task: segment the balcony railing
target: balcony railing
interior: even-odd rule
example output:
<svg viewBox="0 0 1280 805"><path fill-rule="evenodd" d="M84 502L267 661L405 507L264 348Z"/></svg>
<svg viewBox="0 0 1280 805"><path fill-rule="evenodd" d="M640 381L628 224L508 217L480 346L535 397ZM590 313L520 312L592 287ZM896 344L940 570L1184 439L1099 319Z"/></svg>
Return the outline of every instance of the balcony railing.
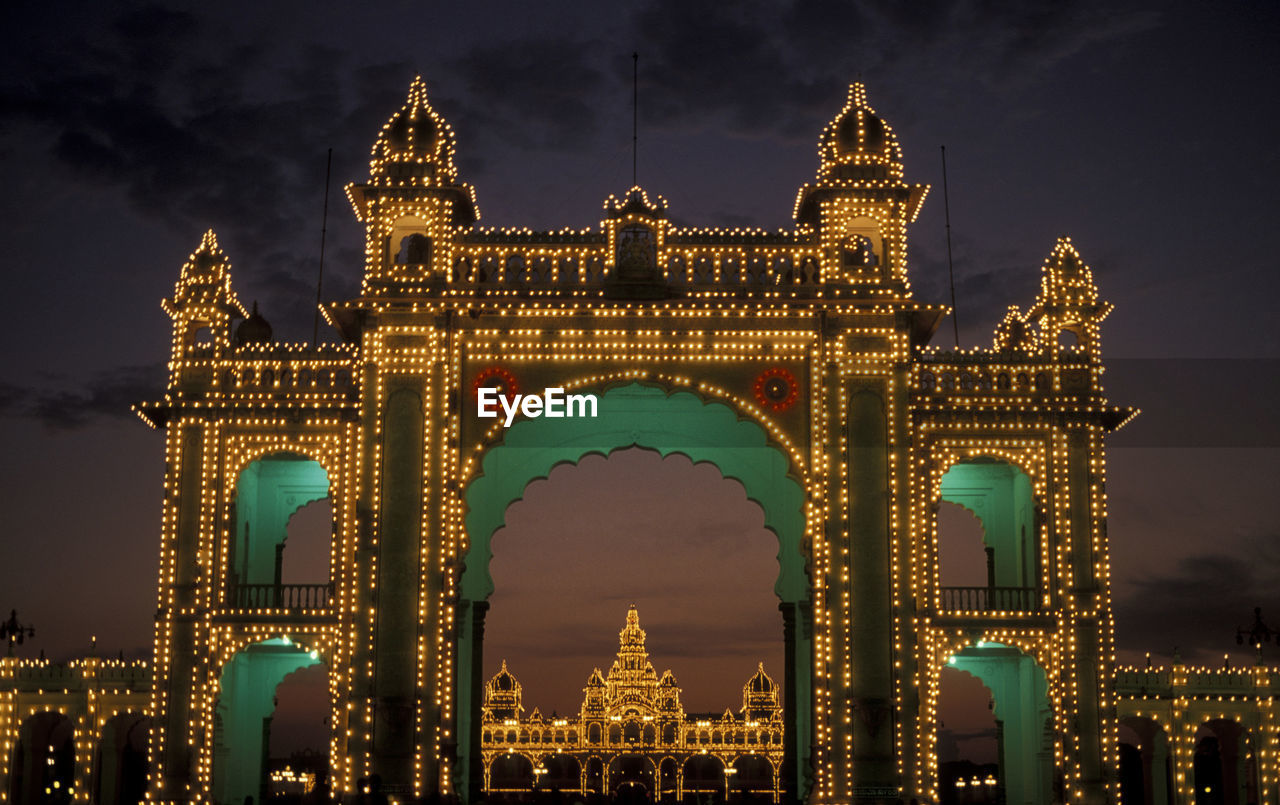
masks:
<svg viewBox="0 0 1280 805"><path fill-rule="evenodd" d="M315 584L241 584L228 588L228 602L234 609L287 609L294 610L327 608L331 605L334 591L332 583Z"/></svg>
<svg viewBox="0 0 1280 805"><path fill-rule="evenodd" d="M943 611L986 612L1000 611L1013 612L1033 612L1041 610L1041 592L1035 587L1009 587L984 586L980 587L941 587Z"/></svg>

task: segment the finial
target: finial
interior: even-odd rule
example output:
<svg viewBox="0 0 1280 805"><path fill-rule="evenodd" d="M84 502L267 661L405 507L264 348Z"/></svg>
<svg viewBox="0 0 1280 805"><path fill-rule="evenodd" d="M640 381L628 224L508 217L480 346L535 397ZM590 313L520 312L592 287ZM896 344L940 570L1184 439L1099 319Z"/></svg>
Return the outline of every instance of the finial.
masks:
<svg viewBox="0 0 1280 805"><path fill-rule="evenodd" d="M855 108L870 108L867 99L866 89L860 77L850 85L848 103Z"/></svg>

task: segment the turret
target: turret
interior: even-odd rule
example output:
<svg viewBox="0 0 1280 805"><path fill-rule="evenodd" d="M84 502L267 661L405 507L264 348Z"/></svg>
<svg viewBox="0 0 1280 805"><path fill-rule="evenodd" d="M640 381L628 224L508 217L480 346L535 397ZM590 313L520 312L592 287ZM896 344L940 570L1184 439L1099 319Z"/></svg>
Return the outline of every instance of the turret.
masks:
<svg viewBox="0 0 1280 805"><path fill-rule="evenodd" d="M519 718L522 711L522 686L508 670L504 659L499 672L493 676L486 686L484 704L490 717L499 721Z"/></svg>
<svg viewBox="0 0 1280 805"><path fill-rule="evenodd" d="M480 217L472 186L458 182L454 160L455 136L449 124L429 105L425 82L418 76L412 83L405 105L386 122L373 147L368 183L350 185L345 188L358 220L366 225L366 292L374 291L369 282L437 283L450 277L453 235L459 229L470 227Z"/></svg>
<svg viewBox="0 0 1280 805"><path fill-rule="evenodd" d="M756 672L743 687L743 705L741 711L742 717L749 721L766 721L780 716L781 712L778 687L776 683L764 670L762 661Z"/></svg>
<svg viewBox="0 0 1280 805"><path fill-rule="evenodd" d="M660 196L651 202L646 192L636 185L621 199L611 195L606 201L604 207L606 217L602 224L608 243L606 263L606 288L611 296L630 298L655 298L666 294L666 278L658 257L663 253L669 226L666 201Z"/></svg>
<svg viewBox="0 0 1280 805"><path fill-rule="evenodd" d="M1040 293L1026 317L1028 323L1037 324L1040 344L1056 360L1070 352L1087 357L1092 363L1100 360L1100 324L1114 307L1101 299L1090 269L1083 261L1068 237L1059 238L1053 251L1044 263Z"/></svg>
<svg viewBox="0 0 1280 805"><path fill-rule="evenodd" d="M220 248L213 229L204 234L199 245L183 265L172 298L163 300L162 307L173 321L173 341L170 385L174 385L177 381L183 362L191 358L210 358L224 354L230 349L232 338L232 320L246 317L246 312L231 288L230 261Z"/></svg>
<svg viewBox="0 0 1280 805"><path fill-rule="evenodd" d="M894 131L870 107L864 85L852 84L845 106L825 128L819 142L820 165L815 182L802 187L797 196L794 214L797 222L815 227L822 247L821 280L825 283L837 282L891 289L899 294L906 291L906 226L915 219L929 186L906 184L903 179L902 151Z"/></svg>

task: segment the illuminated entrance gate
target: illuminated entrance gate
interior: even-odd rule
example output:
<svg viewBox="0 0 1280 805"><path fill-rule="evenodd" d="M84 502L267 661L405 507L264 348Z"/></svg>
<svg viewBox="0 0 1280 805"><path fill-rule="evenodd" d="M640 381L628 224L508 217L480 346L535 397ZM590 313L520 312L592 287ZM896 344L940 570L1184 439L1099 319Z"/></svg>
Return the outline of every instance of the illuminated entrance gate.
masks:
<svg viewBox="0 0 1280 805"><path fill-rule="evenodd" d="M167 470L155 671L152 800L219 802L253 791L262 771L219 768L256 750L221 722L253 689L243 723L256 719L265 683L228 689L227 664L263 651L297 663L296 645L329 670L329 785L335 797L385 795L395 801L478 794L477 717L491 538L509 505L556 464L635 445L712 463L760 505L779 543L777 593L784 624L785 798L818 801L938 801L936 689L940 666L982 640L1034 658L1045 690L1001 705L1004 723L1045 724L1035 780L1005 786L1039 802L1048 778L1067 802L1105 802L1116 728L1109 704L1112 638L1105 521L1103 437L1128 417L1102 398L1098 325L1110 310L1072 244L1062 240L1044 265L1041 292L1028 311L1010 310L991 349L949 354L926 348L944 309L915 300L907 279L906 232L928 188L905 183L899 142L857 87L821 137L818 175L797 196L795 229L776 232L682 228L639 187L607 202L599 230L480 230L474 190L457 178L453 133L416 82L375 143L369 180L346 190L368 237L360 296L323 310L346 343L311 347L276 343L263 316L247 311L231 290L229 261L210 232L191 256L165 309L175 321L170 381L166 400L139 408L146 421L167 431ZM964 505L982 520L990 570L986 585L944 588L939 579L937 507L946 500ZM297 508L326 496L333 523L327 577L287 583L291 552L284 526ZM495 418L481 417L480 391L489 399L536 398ZM557 418L544 389L595 397ZM618 772L593 763L584 772L594 779Z"/></svg>

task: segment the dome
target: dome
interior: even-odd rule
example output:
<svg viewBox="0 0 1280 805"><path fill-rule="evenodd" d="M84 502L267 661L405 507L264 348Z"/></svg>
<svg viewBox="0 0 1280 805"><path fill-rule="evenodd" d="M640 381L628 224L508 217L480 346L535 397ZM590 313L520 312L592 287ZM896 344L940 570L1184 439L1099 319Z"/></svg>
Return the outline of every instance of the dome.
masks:
<svg viewBox="0 0 1280 805"><path fill-rule="evenodd" d="M386 123L373 147L371 167L371 182L386 184L452 184L456 178L456 171L453 163L454 137L451 127L429 104L424 80L419 76L414 79L404 106Z"/></svg>
<svg viewBox="0 0 1280 805"><path fill-rule="evenodd" d="M249 344L271 343L273 332L271 325L259 312L257 303L255 300L250 316L240 323L236 329L234 339L236 346L243 346Z"/></svg>
<svg viewBox="0 0 1280 805"><path fill-rule="evenodd" d="M505 661L503 659L500 671L490 680L490 688L496 692L506 692L515 691L518 686L517 682L507 669Z"/></svg>
<svg viewBox="0 0 1280 805"><path fill-rule="evenodd" d="M587 682L587 688L601 688L605 687L605 681L600 670L598 669L594 669Z"/></svg>
<svg viewBox="0 0 1280 805"><path fill-rule="evenodd" d="M659 682L659 687L669 688L678 687L677 681L673 674L670 670L666 670L663 674Z"/></svg>
<svg viewBox="0 0 1280 805"><path fill-rule="evenodd" d="M864 84L858 82L851 85L845 106L824 130L820 140L821 173L831 178L880 179L902 175L902 154L896 135L869 105Z"/></svg>
<svg viewBox="0 0 1280 805"><path fill-rule="evenodd" d="M762 661L758 666L757 672L748 680L747 685L748 690L752 693L772 693L777 691L777 684L764 672Z"/></svg>

